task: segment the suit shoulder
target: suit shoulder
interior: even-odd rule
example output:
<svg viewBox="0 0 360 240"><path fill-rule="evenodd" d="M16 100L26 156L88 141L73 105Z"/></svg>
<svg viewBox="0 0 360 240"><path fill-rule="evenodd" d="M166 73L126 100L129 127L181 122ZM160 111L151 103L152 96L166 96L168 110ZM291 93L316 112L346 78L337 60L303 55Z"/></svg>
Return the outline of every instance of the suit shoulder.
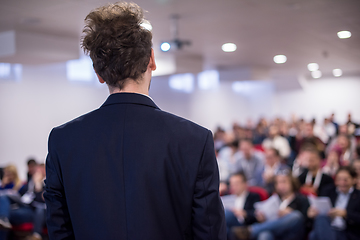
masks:
<svg viewBox="0 0 360 240"><path fill-rule="evenodd" d="M52 138L56 137L59 133L67 132L68 131L72 131L80 125L81 125L84 120L85 122L85 119L89 118L99 110L100 109L96 109L92 111L84 114L69 121L53 128L50 133L49 138L49 139Z"/></svg>
<svg viewBox="0 0 360 240"><path fill-rule="evenodd" d="M200 125L189 120L171 113L165 111L159 110L160 113L163 120L167 127L168 126L169 126L173 129L183 130L187 129L192 131L188 133L192 132L196 134L202 133L203 134L209 134L210 130Z"/></svg>

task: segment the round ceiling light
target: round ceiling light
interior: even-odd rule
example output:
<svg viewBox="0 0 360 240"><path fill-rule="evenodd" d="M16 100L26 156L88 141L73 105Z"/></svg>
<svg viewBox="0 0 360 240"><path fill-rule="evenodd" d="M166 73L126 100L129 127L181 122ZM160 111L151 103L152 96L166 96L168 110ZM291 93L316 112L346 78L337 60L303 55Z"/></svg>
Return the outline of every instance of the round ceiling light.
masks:
<svg viewBox="0 0 360 240"><path fill-rule="evenodd" d="M225 52L234 52L237 48L237 46L233 43L226 43L222 45L222 50Z"/></svg>
<svg viewBox="0 0 360 240"><path fill-rule="evenodd" d="M318 70L314 71L312 71L311 74L314 79L317 79L321 77L322 76L322 72Z"/></svg>
<svg viewBox="0 0 360 240"><path fill-rule="evenodd" d="M319 65L316 63L309 63L307 66L308 70L312 72L315 71L317 71L319 69Z"/></svg>
<svg viewBox="0 0 360 240"><path fill-rule="evenodd" d="M287 61L287 57L284 55L276 55L275 57L274 55L273 61L278 64L282 64L286 62Z"/></svg>
<svg viewBox="0 0 360 240"><path fill-rule="evenodd" d="M339 31L337 34L337 36L341 39L346 39L351 37L351 32L349 31Z"/></svg>
<svg viewBox="0 0 360 240"><path fill-rule="evenodd" d="M342 76L343 73L341 69L333 69L332 72L335 77L339 77Z"/></svg>

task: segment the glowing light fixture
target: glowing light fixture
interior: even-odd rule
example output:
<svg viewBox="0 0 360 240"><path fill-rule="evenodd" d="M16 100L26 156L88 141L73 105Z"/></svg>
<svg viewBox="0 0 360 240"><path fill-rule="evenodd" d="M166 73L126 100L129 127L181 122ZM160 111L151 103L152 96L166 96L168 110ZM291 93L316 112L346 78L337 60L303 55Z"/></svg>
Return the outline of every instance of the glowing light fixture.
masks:
<svg viewBox="0 0 360 240"><path fill-rule="evenodd" d="M311 74L314 79L317 79L321 77L322 76L322 72L318 70L314 71L312 71Z"/></svg>
<svg viewBox="0 0 360 240"><path fill-rule="evenodd" d="M341 69L333 69L332 72L335 77L339 77L342 76L343 73Z"/></svg>
<svg viewBox="0 0 360 240"><path fill-rule="evenodd" d="M315 71L319 70L319 65L316 63L309 63L307 66L308 70L312 72Z"/></svg>
<svg viewBox="0 0 360 240"><path fill-rule="evenodd" d="M232 43L226 43L222 45L222 50L225 52L234 52L237 48L236 44Z"/></svg>
<svg viewBox="0 0 360 240"><path fill-rule="evenodd" d="M215 70L208 70L206 71L200 72L198 75L198 85L199 89L207 90L212 89L217 89L219 85L219 72Z"/></svg>
<svg viewBox="0 0 360 240"><path fill-rule="evenodd" d="M160 47L162 51L166 52L170 50L171 46L170 43L166 42L163 42Z"/></svg>
<svg viewBox="0 0 360 240"><path fill-rule="evenodd" d="M351 32L349 31L339 31L337 34L337 36L341 39L346 39L351 37Z"/></svg>
<svg viewBox="0 0 360 240"><path fill-rule="evenodd" d="M286 62L287 61L287 57L284 55L275 55L273 59L275 63L280 64L282 64Z"/></svg>

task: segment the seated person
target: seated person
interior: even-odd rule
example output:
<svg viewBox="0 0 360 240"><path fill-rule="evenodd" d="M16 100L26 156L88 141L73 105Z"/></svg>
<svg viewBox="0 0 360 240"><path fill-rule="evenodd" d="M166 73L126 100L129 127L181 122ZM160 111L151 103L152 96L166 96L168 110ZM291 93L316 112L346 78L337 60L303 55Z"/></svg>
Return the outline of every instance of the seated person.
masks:
<svg viewBox="0 0 360 240"><path fill-rule="evenodd" d="M270 148L270 149L265 150L265 163L264 170L262 174L262 181L263 179L262 185L267 191L270 195L274 192L274 179L277 174L285 170L291 171L290 170L290 168L285 164L281 163L281 157L279 153L279 151L274 148Z"/></svg>
<svg viewBox="0 0 360 240"><path fill-rule="evenodd" d="M312 148L309 148L305 150L309 153L308 156L308 169L303 172L298 178L302 187L303 191L309 193L316 195L318 195L324 187L331 186L335 185L334 184L333 178L326 174L324 174L321 168L321 159L319 153L316 149Z"/></svg>
<svg viewBox="0 0 360 240"><path fill-rule="evenodd" d="M4 171L4 174L2 179L1 180L0 190L11 189L18 191L22 186L22 184L18 176L18 173L16 168L14 165L10 165L6 167L5 167L3 171Z"/></svg>
<svg viewBox="0 0 360 240"><path fill-rule="evenodd" d="M360 239L360 191L354 188L354 183L355 185L357 175L354 169L348 166L341 166L336 174L335 181L335 186L324 189L322 195L329 197L334 208L329 211L328 215L319 215L316 209L310 207L308 211L308 217L314 218L314 223L313 230L310 234L309 239L312 240L351 240Z"/></svg>
<svg viewBox="0 0 360 240"><path fill-rule="evenodd" d="M26 222L32 222L34 225L34 231L33 235L28 239L33 240L42 240L41 235L43 227L45 224L45 203L42 195L43 195L45 172L45 164L40 164L37 168L36 172L34 173L30 182L22 187L19 191L21 197L16 198L6 195L0 196L0 219L0 223L3 229L10 229L11 225L19 225ZM6 234L0 231L0 240L6 240Z"/></svg>
<svg viewBox="0 0 360 240"><path fill-rule="evenodd" d="M240 151L233 156L236 158L236 166L235 168L236 172L244 172L246 176L248 185L251 186L260 186L262 181L261 177L261 173L263 169L264 165L262 153L255 151L254 147L250 138L241 140L239 145Z"/></svg>
<svg viewBox="0 0 360 240"><path fill-rule="evenodd" d="M339 152L334 149L327 154L327 158L325 162L325 164L322 168L323 172L324 173L334 178L337 171L340 166L339 161Z"/></svg>
<svg viewBox="0 0 360 240"><path fill-rule="evenodd" d="M246 177L244 173L240 172L233 174L230 178L230 190L233 196L226 196L223 198L233 198L234 196L234 201L233 206L229 206L225 205L225 215L228 235L232 227L236 226L247 225L256 222L256 219L254 215L254 203L260 201L260 196L256 193L248 192L247 189Z"/></svg>
<svg viewBox="0 0 360 240"><path fill-rule="evenodd" d="M275 176L275 189L276 195L274 195L266 201L274 201L274 197L278 203L278 215L273 219L266 219L265 214L256 210L255 213L256 218L259 222L247 227L232 227L231 234L232 239L262 239L266 240L275 239L283 240L291 239L295 240L303 238L305 231L305 223L307 219L307 212L309 207L309 203L307 198L298 193L299 188L299 184L297 179L293 177L291 173L285 170L284 172Z"/></svg>
<svg viewBox="0 0 360 240"><path fill-rule="evenodd" d="M355 159L352 164L352 166L355 170L357 174L357 180L355 188L359 190L360 190L360 159Z"/></svg>

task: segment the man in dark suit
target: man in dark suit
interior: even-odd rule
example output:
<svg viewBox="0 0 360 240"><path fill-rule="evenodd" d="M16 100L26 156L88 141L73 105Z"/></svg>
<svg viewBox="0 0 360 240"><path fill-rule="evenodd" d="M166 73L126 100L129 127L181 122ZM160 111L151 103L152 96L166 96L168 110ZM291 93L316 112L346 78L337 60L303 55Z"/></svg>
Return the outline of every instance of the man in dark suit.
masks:
<svg viewBox="0 0 360 240"><path fill-rule="evenodd" d="M219 195L219 176L212 135L210 131L189 121L160 110L148 95L152 71L156 69L151 40L151 33L140 25L143 20L143 10L135 4L115 3L96 9L87 16L82 45L85 51L89 53L100 82L108 84L111 95L100 108L52 130L49 137L48 153L46 165L47 175L44 197L47 205L47 223L50 239L111 240L129 239L129 240L226 239L226 230L223 207Z"/></svg>
<svg viewBox="0 0 360 240"><path fill-rule="evenodd" d="M230 184L230 191L233 195L228 195L221 198L224 202L226 223L227 227L228 239L230 239L231 228L237 226L249 225L253 223L257 222L254 212L255 211L254 204L260 201L260 196L256 193L254 193L247 191L247 182L245 174L243 172L239 172L232 175L229 180Z"/></svg>
<svg viewBox="0 0 360 240"><path fill-rule="evenodd" d="M309 238L311 240L360 240L360 191L354 188L357 176L356 171L351 167L345 166L339 168L336 175L335 182L336 187L326 187L321 193L322 196L326 196L330 198L333 208L329 211L328 215L319 215L316 209L310 207L308 211L308 216L315 219L314 222L314 226Z"/></svg>
<svg viewBox="0 0 360 240"><path fill-rule="evenodd" d="M321 171L321 158L319 153L316 149L312 148L309 148L303 151L309 152L308 153L308 165L307 170L304 171L298 178L303 190L303 191L311 193L318 195L324 188L334 186L334 180L330 176L326 174Z"/></svg>

